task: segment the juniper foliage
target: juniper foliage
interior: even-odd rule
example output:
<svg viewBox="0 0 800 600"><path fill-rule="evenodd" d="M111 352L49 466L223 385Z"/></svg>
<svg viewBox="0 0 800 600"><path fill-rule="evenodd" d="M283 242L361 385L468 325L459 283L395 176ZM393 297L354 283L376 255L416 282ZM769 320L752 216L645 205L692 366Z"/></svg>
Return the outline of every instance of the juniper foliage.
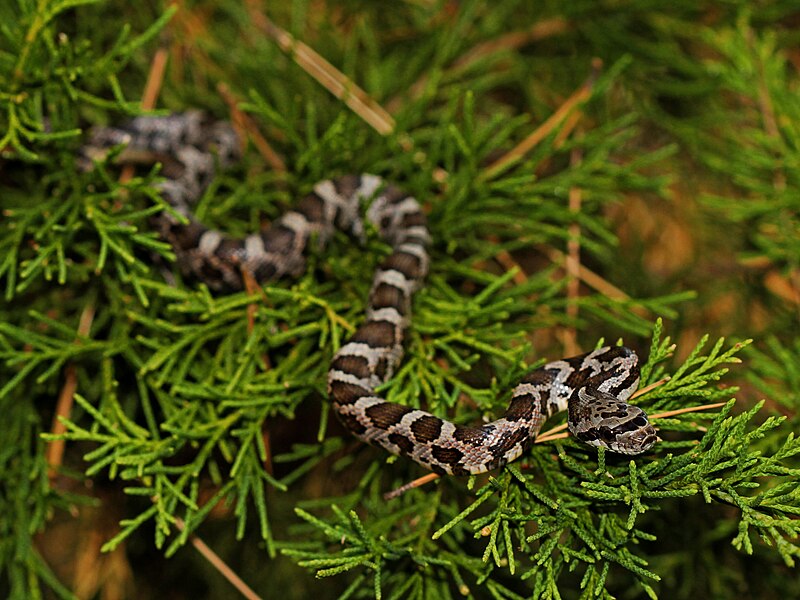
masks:
<svg viewBox="0 0 800 600"><path fill-rule="evenodd" d="M0 589L12 598L73 597L73 587L53 571L33 536L47 541L49 521L94 501L63 480L91 482L124 498L117 531L104 541L105 552L145 543L168 557L183 555L190 536L215 531L214 513L223 512L238 541L258 562L239 564L242 576L266 590L266 574L296 593L378 598L690 596L736 597L771 587L791 595L800 533L796 425L800 354L795 319L798 259L796 75L790 65L792 2L769 1L756 15L743 3L555 3L495 2L374 4L297 2L268 9L273 21L310 45L394 113L395 128L381 136L325 89L255 25L259 6L224 0L167 8L155 2L135 11L93 0L21 0L0 5L0 203L0 395L3 447L0 451ZM658 418L661 441L646 457L629 460L582 446L569 438L537 444L523 460L486 477L446 478L387 502L383 493L419 475L419 469L356 443L336 427L323 396L329 358L362 318L372 271L388 250L372 231L363 247L339 234L298 280L271 282L259 293L216 294L174 272L171 249L154 235L147 219L166 207L154 190L158 166L122 181L111 160L83 173L75 160L86 127L135 115L151 58L157 47L168 48L171 64L159 104L166 109L202 108L222 117L228 111L214 84L224 82L290 168L271 171L251 145L242 164L217 177L196 208L202 221L241 236L280 214L318 180L347 172L373 171L398 181L425 204L435 242L428 285L415 297L413 325L402 369L382 390L389 399L467 423L500 414L519 375L561 352L556 334L574 330L585 348L623 338L644 356L643 385L670 379L636 399L650 414L723 401L717 410ZM773 313L754 349L745 338L754 323L737 320L729 343L719 337L725 326L675 346L663 330L679 332L692 303L712 304L713 289L660 291L656 276L629 285L632 296L586 286L575 297L568 272L550 259L579 238L583 265L609 274L634 263L621 248L609 211L629 196L670 207L677 170L688 166L708 191L699 219L723 214L725 228L700 227L764 274L743 286L741 302L760 302ZM503 159L577 89L585 89L578 128L566 117L512 161ZM57 397L70 379L78 389L62 435L49 434ZM60 478L49 473L45 450L59 439L68 443ZM770 404L734 401L741 379L756 384ZM747 559L771 568L763 582L744 576ZM676 523L700 542L681 542L664 523ZM279 572L292 565L292 581L283 583ZM605 66L593 75L592 58L600 56ZM326 581L303 580L307 571Z"/></svg>

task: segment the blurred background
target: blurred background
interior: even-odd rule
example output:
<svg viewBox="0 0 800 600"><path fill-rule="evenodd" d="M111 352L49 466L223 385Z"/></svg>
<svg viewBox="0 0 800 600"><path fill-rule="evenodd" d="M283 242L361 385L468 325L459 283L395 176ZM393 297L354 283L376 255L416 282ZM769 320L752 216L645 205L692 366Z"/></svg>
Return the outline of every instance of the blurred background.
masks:
<svg viewBox="0 0 800 600"><path fill-rule="evenodd" d="M250 140L243 168L218 185L233 199L205 205L203 219L241 234L280 214L293 190L340 172L369 168L402 180L425 201L435 239L433 293L420 303L420 328L434 328L444 305L471 297L504 273L530 297L536 310L502 309L530 327L509 362L587 351L602 337L619 338L647 355L653 323L659 316L676 346L672 364L679 365L705 335L735 342L753 339L723 382L738 389L737 413L765 398L767 415L787 418L768 449L797 429L800 398L800 101L800 6L789 0L708 2L590 1L561 2L416 0L390 2L298 0L276 3L240 0L121 3L30 0L0 6L3 155L0 170L4 210L16 210L53 185L80 143L80 128L111 122L142 107L181 111L194 106L235 122ZM52 402L71 380L63 360L50 377L22 386L42 400L25 420L33 471L61 491L55 496L32 478L25 534L10 524L5 528L6 563L35 531L35 546L25 572L44 597L117 598L238 598L223 572L230 567L264 598L374 597L373 580L345 576L314 579L314 565L266 548L260 516L236 520L237 505L213 502L199 535L226 563L216 566L195 537L163 554L173 539L153 532L153 524L135 530L113 552L100 551L126 521L149 511L148 493L124 494L126 483L102 468L86 481L84 459L98 444L68 443L65 458L46 457L64 466L63 480L44 475L45 448L31 431L54 431ZM647 528L658 541L641 540L650 570L662 577L653 587L661 598L788 598L800 596L797 574L773 548L757 543L751 555L732 547L738 508L705 503L700 495L647 513ZM41 264L31 258L35 242L21 244L9 229L3 243L4 319L11 324L30 307L79 329L81 282L63 306L48 291L59 276L55 251ZM354 490L359 477L330 478L330 463L320 462L300 474L277 462L274 473L290 490L268 492L270 539L303 544L295 508L317 509ZM320 389L324 363L308 370L317 383L277 417L267 442L280 455L296 443L316 444L320 403L300 400ZM450 583L414 591L417 597L458 597L466 590L477 598L533 597L532 581L495 573L503 589ZM580 574L565 574L559 597L646 597L642 587L614 572L603 586L580 591ZM98 365L96 385L83 370L71 376L81 393L109 382L135 390L136 384ZM17 340L10 326L1 332L6 383L21 372ZM464 381L492 393L509 382L489 383L492 360L481 361ZM354 253L329 267L340 289L361 259ZM383 461L375 452L353 463L362 472ZM11 570L0 590L24 589ZM211 484L197 493L205 502L221 488ZM788 554L797 556L796 538L787 527ZM44 132L35 133L34 115L47 116ZM247 179L245 192L231 194L237 177ZM277 310L289 312L293 299L278 299ZM190 300L171 314L193 315ZM50 298L51 314L31 294ZM71 322L59 316L74 301ZM130 285L125 302L141 299ZM351 295L362 297L369 277ZM91 282L94 263L81 272ZM6 493L8 506L22 500ZM166 318L154 307L148 316Z"/></svg>

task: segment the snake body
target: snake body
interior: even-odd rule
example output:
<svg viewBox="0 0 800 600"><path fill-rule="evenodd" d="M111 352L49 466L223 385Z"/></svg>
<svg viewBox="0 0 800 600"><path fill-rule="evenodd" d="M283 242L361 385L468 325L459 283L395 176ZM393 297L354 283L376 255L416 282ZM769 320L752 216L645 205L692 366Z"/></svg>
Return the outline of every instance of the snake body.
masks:
<svg viewBox="0 0 800 600"><path fill-rule="evenodd" d="M216 290L241 290L243 269L260 282L301 274L305 266L304 251L313 238L324 244L337 227L360 238L365 230L360 215L362 201L372 201L365 214L393 251L375 271L364 322L334 356L328 373L328 394L337 415L346 428L359 439L412 460L436 473L458 475L483 473L514 460L529 448L547 418L567 409L569 429L581 441L624 454L637 454L648 450L658 439L643 410L626 402L639 384L638 356L626 347L603 347L583 355L551 362L525 376L514 390L510 404L501 418L477 427L458 425L427 412L384 400L375 390L391 378L403 355L403 342L410 324L412 295L420 288L428 270L430 236L419 201L374 175L345 176L316 183L312 192L265 231L237 240L196 221L190 207L198 200L217 169L233 163L240 155L240 140L230 124L210 121L197 111L162 117L139 117L122 126L95 128L81 154L85 161L103 156L111 146L125 145L119 161L161 160L165 179L158 184L160 193L185 222L166 211L154 219L160 235L172 244L180 269Z"/></svg>

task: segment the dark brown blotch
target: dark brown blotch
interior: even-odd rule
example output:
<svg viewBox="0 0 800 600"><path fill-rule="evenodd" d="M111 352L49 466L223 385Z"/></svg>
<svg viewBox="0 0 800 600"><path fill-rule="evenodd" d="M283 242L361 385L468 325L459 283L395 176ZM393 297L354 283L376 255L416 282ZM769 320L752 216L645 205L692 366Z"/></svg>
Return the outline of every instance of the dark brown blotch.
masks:
<svg viewBox="0 0 800 600"><path fill-rule="evenodd" d="M295 232L291 228L281 225L277 225L260 234L264 245L264 249L268 252L284 254L291 248L294 242Z"/></svg>
<svg viewBox="0 0 800 600"><path fill-rule="evenodd" d="M341 196L347 198L352 197L361 185L361 177L357 175L345 175L340 177L339 177L332 180L333 185L337 193Z"/></svg>
<svg viewBox="0 0 800 600"><path fill-rule="evenodd" d="M454 465L458 463L464 455L461 451L455 448L448 448L436 445L431 446L431 456L441 463L449 465Z"/></svg>
<svg viewBox="0 0 800 600"><path fill-rule="evenodd" d="M587 443L599 440L599 436L597 428L592 427L586 430L576 432L576 437L581 441Z"/></svg>
<svg viewBox="0 0 800 600"><path fill-rule="evenodd" d="M373 291L370 298L370 304L374 309L387 308L393 308L397 309L399 313L403 315L407 313L408 302L403 291L399 288L387 283L380 283Z"/></svg>
<svg viewBox="0 0 800 600"><path fill-rule="evenodd" d="M408 454L412 453L416 445L407 437L401 434L397 433L393 433L388 436L388 440L395 445L400 448L403 453Z"/></svg>
<svg viewBox="0 0 800 600"><path fill-rule="evenodd" d="M277 267L274 262L267 260L261 260L254 269L253 275L258 282L261 283L271 280L277 275Z"/></svg>
<svg viewBox="0 0 800 600"><path fill-rule="evenodd" d="M237 263L242 255L244 254L244 241L239 239L235 239L228 237L223 237L216 249L214 253L221 260L233 263Z"/></svg>
<svg viewBox="0 0 800 600"><path fill-rule="evenodd" d="M356 416L344 413L337 412L338 417L346 429L356 435L360 435L366 432L367 428L359 422Z"/></svg>
<svg viewBox="0 0 800 600"><path fill-rule="evenodd" d="M553 376L551 372L541 368L539 368L525 375L521 381L524 383L528 383L535 386L550 386L553 380Z"/></svg>
<svg viewBox="0 0 800 600"><path fill-rule="evenodd" d="M421 277L422 271L422 265L420 260L416 255L400 251L396 251L384 261L381 268L384 270L395 270L403 274L409 280L417 280Z"/></svg>
<svg viewBox="0 0 800 600"><path fill-rule="evenodd" d="M418 442L427 443L434 441L439 437L443 424L442 420L431 415L425 415L416 420L411 424L410 428L415 438Z"/></svg>
<svg viewBox="0 0 800 600"><path fill-rule="evenodd" d="M171 236L170 242L179 248L186 250L197 246L202 236L207 230L207 229L198 223L193 222L186 225L173 224L169 226L169 236Z"/></svg>
<svg viewBox="0 0 800 600"><path fill-rule="evenodd" d="M565 384L571 389L575 390L584 385L588 379L589 373L591 373L587 370L583 371L579 370L578 366L573 366L574 370L566 379Z"/></svg>
<svg viewBox="0 0 800 600"><path fill-rule="evenodd" d="M477 447L484 445L487 436L492 434L493 426L487 426L480 428L460 426L456 426L453 436L457 441Z"/></svg>
<svg viewBox="0 0 800 600"><path fill-rule="evenodd" d="M403 216L402 223L402 227L406 228L410 227L419 226L426 226L426 219L424 214L420 211L414 211L416 212L407 213Z"/></svg>
<svg viewBox="0 0 800 600"><path fill-rule="evenodd" d="M394 425L398 424L404 415L414 410L405 406L393 403L383 402L383 403L372 405L365 410L366 415L371 419L376 427L385 430Z"/></svg>
<svg viewBox="0 0 800 600"><path fill-rule="evenodd" d="M409 195L399 188L392 185L388 185L381 194L383 197L387 199L389 203L396 204L400 202L409 196Z"/></svg>
<svg viewBox="0 0 800 600"><path fill-rule="evenodd" d="M313 192L301 200L297 207L297 211L303 215L310 223L323 223L325 216L324 206L325 202L321 197L314 192Z"/></svg>
<svg viewBox="0 0 800 600"><path fill-rule="evenodd" d="M513 421L528 420L532 419L536 400L532 394L524 394L513 397L508 409L504 415L505 419L509 421Z"/></svg>
<svg viewBox="0 0 800 600"><path fill-rule="evenodd" d="M192 271L197 277L205 282L214 289L219 289L225 278L223 271L228 267L219 263L214 257L208 257L195 254L189 258L189 265Z"/></svg>
<svg viewBox="0 0 800 600"><path fill-rule="evenodd" d="M331 369L336 369L360 378L366 378L371 375L368 361L364 356L346 355L340 355L335 358L331 365Z"/></svg>
<svg viewBox="0 0 800 600"><path fill-rule="evenodd" d="M331 399L338 404L351 404L357 401L359 398L372 395L372 391L362 386L352 383L335 380L329 384L329 391Z"/></svg>
<svg viewBox="0 0 800 600"><path fill-rule="evenodd" d="M442 467L436 464L430 464L429 467L431 471L439 475L444 475L448 474L448 471Z"/></svg>
<svg viewBox="0 0 800 600"><path fill-rule="evenodd" d="M609 411L602 411L598 414L604 419L617 418L623 419L628 415L627 410L613 410Z"/></svg>
<svg viewBox="0 0 800 600"><path fill-rule="evenodd" d="M389 362L388 358L384 356L379 359L376 364L375 373L381 381L385 381L388 374Z"/></svg>
<svg viewBox="0 0 800 600"><path fill-rule="evenodd" d="M373 348L390 347L395 344L395 336L394 325L386 321L369 321L360 327L356 332L351 339L352 342L364 343Z"/></svg>
<svg viewBox="0 0 800 600"><path fill-rule="evenodd" d="M527 448L533 443L533 439L529 436L528 431L524 428L519 428L507 434L500 440L489 448L491 454L499 458L506 452L512 448L518 443L523 442L523 447Z"/></svg>

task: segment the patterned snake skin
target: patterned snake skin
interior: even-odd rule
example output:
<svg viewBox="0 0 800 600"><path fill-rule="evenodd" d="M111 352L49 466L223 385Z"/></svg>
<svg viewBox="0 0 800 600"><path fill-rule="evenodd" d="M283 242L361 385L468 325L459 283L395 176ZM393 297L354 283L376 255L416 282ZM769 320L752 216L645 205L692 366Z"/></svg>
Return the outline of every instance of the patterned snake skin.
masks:
<svg viewBox="0 0 800 600"><path fill-rule="evenodd" d="M406 456L436 473L458 475L482 473L513 461L529 448L547 418L567 409L569 429L579 440L623 454L637 454L649 450L658 439L643 410L625 403L640 382L636 353L624 347L604 347L580 356L551 362L527 375L515 389L509 407L501 418L478 427L457 425L427 412L383 400L374 390L391 378L403 355L403 340L410 323L411 297L421 285L428 269L430 235L418 201L374 175L347 176L321 182L292 210L277 220L269 230L236 240L196 222L190 209L209 183L217 167L224 167L239 158L240 140L228 123L207 121L199 111L163 117L140 117L119 128L95 128L81 154L86 169L93 159L102 159L111 146L124 145L119 162L162 162L164 179L158 190L174 210L189 220L186 225L165 211L154 220L161 236L173 245L181 270L217 290L236 290L242 287L241 270L247 270L259 282L300 274L304 268L303 252L312 236L324 244L337 227L358 237L364 236L359 204L372 200L366 215L394 251L375 272L364 323L334 357L328 375L328 391L333 407L346 428L358 438L397 455Z"/></svg>

